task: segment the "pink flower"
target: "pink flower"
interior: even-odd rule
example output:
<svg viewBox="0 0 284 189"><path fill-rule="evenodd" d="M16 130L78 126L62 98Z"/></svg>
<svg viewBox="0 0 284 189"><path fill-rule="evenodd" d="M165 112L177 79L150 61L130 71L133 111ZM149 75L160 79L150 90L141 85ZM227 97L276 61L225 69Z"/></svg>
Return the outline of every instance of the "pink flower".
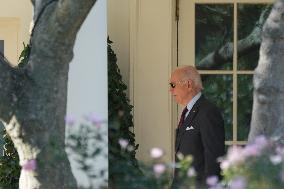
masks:
<svg viewBox="0 0 284 189"><path fill-rule="evenodd" d="M222 170L227 170L230 166L230 164L228 160L222 160L220 166Z"/></svg>
<svg viewBox="0 0 284 189"><path fill-rule="evenodd" d="M87 121L91 122L92 124L97 126L98 127L102 126L100 125L104 122L96 113L92 113L87 116L86 117Z"/></svg>
<svg viewBox="0 0 284 189"><path fill-rule="evenodd" d="M275 151L276 151L277 154L281 156L284 156L284 148L282 147L277 146Z"/></svg>
<svg viewBox="0 0 284 189"><path fill-rule="evenodd" d="M236 177L231 181L229 189L245 189L246 187L246 181L244 177L239 176L237 177Z"/></svg>
<svg viewBox="0 0 284 189"><path fill-rule="evenodd" d="M214 175L214 176L207 177L206 181L207 185L212 186L213 186L217 185L218 181L218 177Z"/></svg>
<svg viewBox="0 0 284 189"><path fill-rule="evenodd" d="M265 148L268 144L268 141L264 135L259 135L261 136L257 136L254 141L254 145L255 144L261 148L261 149Z"/></svg>
<svg viewBox="0 0 284 189"><path fill-rule="evenodd" d="M30 159L32 160L27 160L22 167L24 170L29 171L34 171L36 169L37 165L36 160L34 159Z"/></svg>
<svg viewBox="0 0 284 189"><path fill-rule="evenodd" d="M118 142L120 144L121 148L126 149L126 147L127 147L129 142L128 141L128 140L120 138Z"/></svg>
<svg viewBox="0 0 284 189"><path fill-rule="evenodd" d="M259 156L261 153L261 149L258 145L254 144L250 144L246 146L243 150L244 156L246 157L255 156Z"/></svg>
<svg viewBox="0 0 284 189"><path fill-rule="evenodd" d="M69 126L73 126L74 125L76 121L75 122L75 117L66 115L65 118L65 123Z"/></svg>
<svg viewBox="0 0 284 189"><path fill-rule="evenodd" d="M228 151L227 160L230 166L233 165L239 164L244 162L245 158L243 151L244 150L240 147L236 146L233 146L228 149Z"/></svg>
<svg viewBox="0 0 284 189"><path fill-rule="evenodd" d="M153 169L154 172L156 176L159 176L165 172L166 168L166 166L164 164L160 163L156 164L154 164Z"/></svg>
<svg viewBox="0 0 284 189"><path fill-rule="evenodd" d="M152 158L156 159L162 157L163 155L164 154L162 149L155 147L153 148L152 148L150 153Z"/></svg>

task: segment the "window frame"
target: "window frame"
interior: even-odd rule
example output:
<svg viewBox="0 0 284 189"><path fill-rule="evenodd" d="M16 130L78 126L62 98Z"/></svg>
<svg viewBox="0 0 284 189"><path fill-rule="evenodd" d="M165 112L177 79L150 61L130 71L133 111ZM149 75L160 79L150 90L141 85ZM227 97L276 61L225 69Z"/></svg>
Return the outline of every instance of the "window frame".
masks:
<svg viewBox="0 0 284 189"><path fill-rule="evenodd" d="M232 104L233 108L232 127L229 128L232 129L232 139L225 142L226 145L243 145L247 144L247 140L238 140L238 128L237 124L238 120L238 77L242 75L253 75L255 71L251 70L238 70L237 65L238 60L237 53L238 30L237 26L238 22L238 4L273 4L274 0L213 0L192 0L191 3L185 2L188 0L179 0L179 13L180 17L179 19L177 29L178 27L178 43L182 44L177 46L178 57L178 61L177 66L188 65L195 65L195 14L195 10L196 4L233 4L233 45L234 49L233 53L232 70L199 70L200 75L231 75L233 83L233 91L232 95L233 100ZM181 24L187 24L185 20L186 19L193 19L193 27L191 27L192 31L187 30L188 35L190 40L184 40L188 42L190 41L194 41L193 45L190 45L190 50L184 59L183 54L180 57L179 53L184 53L185 44L182 40L185 34L181 33ZM186 12L184 7L188 8L190 13ZM187 61L192 63L186 63L183 59L187 60ZM192 21L189 20L192 25Z"/></svg>

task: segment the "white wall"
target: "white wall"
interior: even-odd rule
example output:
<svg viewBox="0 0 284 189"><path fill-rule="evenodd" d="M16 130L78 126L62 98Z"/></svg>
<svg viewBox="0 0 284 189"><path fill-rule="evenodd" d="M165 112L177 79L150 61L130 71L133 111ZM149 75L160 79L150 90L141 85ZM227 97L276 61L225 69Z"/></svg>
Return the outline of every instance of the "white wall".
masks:
<svg viewBox="0 0 284 189"><path fill-rule="evenodd" d="M108 113L107 97L107 46L106 41L107 37L106 8L106 0L98 0L88 16L80 30L77 36L74 51L74 57L70 65L68 89L67 115L71 115L78 119L78 123L84 121L83 117L91 113L97 114L100 119L106 121ZM73 159L71 162L74 175L77 179L79 185L86 185L88 182L84 174L76 169L76 165ZM97 168L107 169L108 163L108 159L103 158L92 159L93 166ZM104 132L107 132L107 125L105 122L102 126ZM96 184L104 182L101 180L96 180ZM107 144L107 135L105 135L104 138ZM104 149L106 154L108 150L107 146ZM71 128L67 128L67 132L69 132Z"/></svg>
<svg viewBox="0 0 284 189"><path fill-rule="evenodd" d="M29 30L30 24L32 17L32 5L29 0L0 0L0 17L5 18L14 18L19 20L19 24L18 37L17 42L18 40L17 53L17 57L19 56L21 51L23 50L23 46L22 44L24 41L26 45L29 41Z"/></svg>
<svg viewBox="0 0 284 189"><path fill-rule="evenodd" d="M175 16L174 5L175 1L171 0L132 0L130 4L131 8L130 21L130 85L130 94L134 107L134 129L136 137L136 141L139 145L137 154L137 158L141 160L150 160L149 151L154 147L159 147L165 150L166 155L165 159L169 161L172 160L173 152L174 128L172 124L174 108L172 102L168 84L171 71L176 61L175 21L174 20Z"/></svg>
<svg viewBox="0 0 284 189"><path fill-rule="evenodd" d="M108 33L110 37L114 42L113 47L118 59L118 65L121 70L122 76L128 87L129 96L131 103L134 107L133 111L134 115L134 130L136 142L139 146L136 157L140 160L149 160L149 152L152 147L162 147L166 152L166 160L172 160L173 151L174 131L173 122L176 126L176 106L172 105L172 101L168 91L168 80L173 67L176 65L176 33L175 16L175 0L108 0Z"/></svg>
<svg viewBox="0 0 284 189"><path fill-rule="evenodd" d="M129 30L129 0L108 0L107 3L107 17L108 37L109 35L111 41L113 41L112 48L116 54L117 56L117 63L119 68L121 72L123 82L128 86L129 86L129 74L130 70L129 61L129 36L130 38ZM127 93L128 95L128 91L127 89Z"/></svg>

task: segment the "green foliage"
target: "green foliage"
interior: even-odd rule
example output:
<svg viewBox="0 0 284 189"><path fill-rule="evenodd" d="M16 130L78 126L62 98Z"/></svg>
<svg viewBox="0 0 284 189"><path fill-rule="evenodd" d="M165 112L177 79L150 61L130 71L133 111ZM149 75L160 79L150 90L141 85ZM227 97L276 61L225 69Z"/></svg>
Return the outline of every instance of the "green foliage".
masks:
<svg viewBox="0 0 284 189"><path fill-rule="evenodd" d="M184 157L181 154L177 156L180 158L178 163L174 164L167 162L163 159L164 154L162 149L156 148L151 150L151 159L146 162L139 162L139 167L143 173L143 175L136 177L130 172L126 173L128 183L120 183L112 188L146 189L167 189L171 187L172 181L172 174L173 168L178 168L179 174L177 178L178 182L176 183L175 187L180 188L188 188L195 189L195 183L196 173L191 166L192 162L192 156L188 156ZM153 155L153 151L159 151L160 155ZM126 147L121 149L121 151L128 150L128 148ZM123 169L125 167L120 167Z"/></svg>
<svg viewBox="0 0 284 189"><path fill-rule="evenodd" d="M135 145L135 136L131 129L133 129L133 117L131 113L133 107L129 104L129 100L126 95L125 91L128 87L123 83L119 68L118 69L116 55L111 48L112 41L108 40L108 114L109 128L108 132L109 144L109 184L110 188L132 188L130 183L134 183L137 175L137 177L141 176L141 172L138 168L138 163L135 157L136 151L139 145ZM118 140L126 140L128 144L134 150L122 150Z"/></svg>
<svg viewBox="0 0 284 189"><path fill-rule="evenodd" d="M19 158L16 150L10 138L7 134L5 130L3 130L4 146L3 156L0 156L0 188L11 189L18 189L18 185L20 174L21 167L19 165Z"/></svg>
<svg viewBox="0 0 284 189"><path fill-rule="evenodd" d="M27 65L29 58L31 48L29 44L25 45L25 43L23 43L24 48L20 55L19 60L18 68L19 67L25 67L23 66Z"/></svg>

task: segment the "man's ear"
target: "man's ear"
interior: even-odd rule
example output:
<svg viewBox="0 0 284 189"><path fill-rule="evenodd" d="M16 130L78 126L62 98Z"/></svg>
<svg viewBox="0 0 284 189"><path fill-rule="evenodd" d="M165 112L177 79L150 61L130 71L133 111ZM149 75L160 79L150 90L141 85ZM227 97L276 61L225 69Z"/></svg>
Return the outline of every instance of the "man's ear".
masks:
<svg viewBox="0 0 284 189"><path fill-rule="evenodd" d="M187 82L187 87L189 88L193 88L193 81L189 79Z"/></svg>

